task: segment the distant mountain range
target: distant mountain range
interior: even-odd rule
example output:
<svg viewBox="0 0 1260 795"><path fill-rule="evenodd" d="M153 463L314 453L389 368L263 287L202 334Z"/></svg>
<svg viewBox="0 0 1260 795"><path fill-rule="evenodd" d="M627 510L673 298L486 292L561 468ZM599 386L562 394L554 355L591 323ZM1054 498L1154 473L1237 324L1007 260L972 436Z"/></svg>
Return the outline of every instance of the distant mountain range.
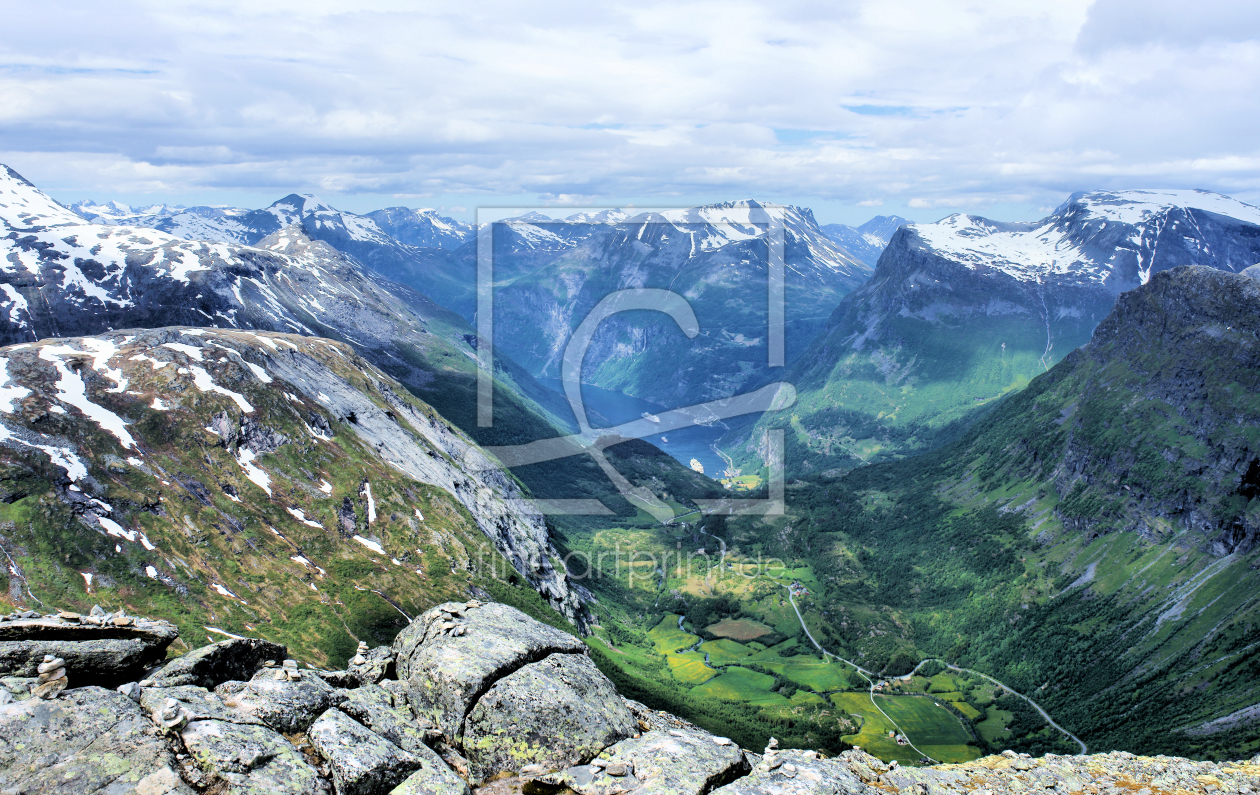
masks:
<svg viewBox="0 0 1260 795"><path fill-rule="evenodd" d="M494 225L496 322L513 331L496 340L497 346L536 376L558 377L558 360L569 335L594 304L610 291L632 287L662 287L688 296L701 321L701 336L693 342L682 337L669 319L642 314L618 316L605 324L590 350L583 377L586 382L671 406L730 396L774 379L767 365L767 234L772 216L783 225L787 271L786 345L789 359L808 346L839 298L865 281L870 266L822 232L808 209L768 207L747 201L632 216L620 210L576 214L559 221L535 212ZM294 194L260 210L157 206L135 211L125 205L82 202L72 207L86 218L115 225L145 226L188 238L253 245L292 223L393 281L409 285L471 321L475 314L476 246L473 227L425 210L390 208L362 215L340 211L312 197ZM862 251L869 255L886 226L903 219L880 218L863 227ZM654 356L641 356L650 339Z"/></svg>
<svg viewBox="0 0 1260 795"><path fill-rule="evenodd" d="M1152 274L1191 263L1236 273L1260 261L1260 209L1218 194L1199 191L1125 191L1075 194L1046 219L1030 223L1002 223L970 215L952 215L936 223L904 225L893 235L869 281L841 302L814 343L792 366L786 379L795 383L801 396L792 418L789 460L805 471L845 468L925 450L951 437L985 407L1016 390L1088 340L1096 325L1110 312L1118 294L1145 283ZM745 440L737 458L753 462L760 430L739 431Z"/></svg>
<svg viewBox="0 0 1260 795"><path fill-rule="evenodd" d="M822 232L851 254L873 268L893 235L901 226L912 223L906 219L898 216L881 216L876 217L857 227L840 224L828 224L821 227Z"/></svg>

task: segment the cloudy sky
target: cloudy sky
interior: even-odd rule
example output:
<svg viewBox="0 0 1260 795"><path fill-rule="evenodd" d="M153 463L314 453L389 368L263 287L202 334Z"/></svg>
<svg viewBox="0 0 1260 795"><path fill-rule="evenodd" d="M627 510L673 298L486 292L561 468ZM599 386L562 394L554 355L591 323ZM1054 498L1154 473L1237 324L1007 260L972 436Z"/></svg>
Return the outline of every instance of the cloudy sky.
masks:
<svg viewBox="0 0 1260 795"><path fill-rule="evenodd" d="M930 221L959 209L1007 219L1035 218L1077 189L1199 186L1260 203L1260 3L1150 0L743 2L534 3L263 0L240 2L42 1L7 5L0 47L0 159L64 202L88 198L261 206L291 191L317 193L335 205L360 212L386 205L437 206L465 219L476 206L502 204L675 205L752 197L812 206L822 221L860 222L879 212Z"/></svg>

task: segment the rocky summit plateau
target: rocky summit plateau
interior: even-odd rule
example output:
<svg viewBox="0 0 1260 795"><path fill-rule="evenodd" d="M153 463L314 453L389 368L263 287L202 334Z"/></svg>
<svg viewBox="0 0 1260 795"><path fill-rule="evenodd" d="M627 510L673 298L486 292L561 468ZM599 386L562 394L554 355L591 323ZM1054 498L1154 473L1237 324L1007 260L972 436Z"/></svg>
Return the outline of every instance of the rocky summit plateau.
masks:
<svg viewBox="0 0 1260 795"><path fill-rule="evenodd" d="M255 793L269 795L411 795L538 793L700 795L847 795L1032 792L1111 793L1248 793L1260 788L1260 757L1244 762L1216 763L1122 753L1036 759L1009 751L965 764L914 768L885 763L855 747L829 759L815 751L779 749L775 739L759 752L621 696L575 638L504 604L473 601L441 603L412 620L391 645L359 650L342 671L321 670L290 659L285 645L237 636L165 660L160 657L179 633L173 624L94 609L88 614L22 612L0 618L0 791L8 795Z"/></svg>

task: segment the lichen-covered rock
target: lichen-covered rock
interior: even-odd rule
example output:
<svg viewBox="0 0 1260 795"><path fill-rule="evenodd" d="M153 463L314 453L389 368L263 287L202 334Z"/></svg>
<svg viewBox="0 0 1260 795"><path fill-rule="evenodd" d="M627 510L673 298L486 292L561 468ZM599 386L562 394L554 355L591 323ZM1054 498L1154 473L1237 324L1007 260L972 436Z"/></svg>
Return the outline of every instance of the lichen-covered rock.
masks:
<svg viewBox="0 0 1260 795"><path fill-rule="evenodd" d="M788 750L769 754L758 763L748 775L713 791L713 795L886 795L886 790L875 789L862 781L845 763L838 759L822 759L815 752Z"/></svg>
<svg viewBox="0 0 1260 795"><path fill-rule="evenodd" d="M438 759L436 764L432 764L426 759L421 769L413 773L401 784L389 791L389 795L469 795L470 791L466 782L459 777Z"/></svg>
<svg viewBox="0 0 1260 795"><path fill-rule="evenodd" d="M470 777L480 781L502 772L516 772L528 765L541 765L546 770L557 770L585 763L611 744L630 737L638 730L638 724L611 683L584 654L555 654L527 665L492 684L468 714L463 734L463 749L470 762Z"/></svg>
<svg viewBox="0 0 1260 795"><path fill-rule="evenodd" d="M489 604L470 608L464 603L453 602L439 605L418 617L398 635L393 644L399 678L409 682L408 698L414 712L435 722L448 738L457 742L461 735L465 718L479 697L498 680L528 664L556 653L566 654L585 653L585 647L577 638L541 623L507 605ZM453 634L457 628L464 630L459 634Z"/></svg>
<svg viewBox="0 0 1260 795"><path fill-rule="evenodd" d="M538 777L539 782L568 788L582 795L611 795L615 793L632 793L636 795L702 795L749 772L750 767L742 750L732 741L703 732L676 729L668 731L652 731L639 737L622 741L606 749L588 764Z"/></svg>
<svg viewBox="0 0 1260 795"><path fill-rule="evenodd" d="M363 726L340 710L330 709L318 718L310 728L308 736L312 745L329 766L338 795L376 795L396 787L424 764L421 760Z"/></svg>
<svg viewBox="0 0 1260 795"><path fill-rule="evenodd" d="M407 683L392 679L388 679L378 683L381 687L388 691L392 699L392 705L397 709L403 710L406 712L413 713L407 695Z"/></svg>
<svg viewBox="0 0 1260 795"><path fill-rule="evenodd" d="M31 690L38 684L38 679L33 677L4 677L0 679L0 689L12 696L10 700L24 700L31 697Z"/></svg>
<svg viewBox="0 0 1260 795"><path fill-rule="evenodd" d="M341 703L347 696L347 691L335 689L318 676L305 676L295 681L277 678L277 669L263 669L256 673L249 682L229 681L218 686L214 691L227 706L240 713L256 717L272 728L283 733L304 732L324 711Z"/></svg>
<svg viewBox="0 0 1260 795"><path fill-rule="evenodd" d="M0 707L0 791L56 795L192 795L192 791L176 773L176 762L168 745L136 703L119 693L94 686L68 690L55 700L30 699Z"/></svg>
<svg viewBox="0 0 1260 795"><path fill-rule="evenodd" d="M416 753L429 750L425 742L438 733L435 726L424 718L416 719L409 712L393 707L393 700L389 691L378 685L365 685L347 692L339 708L369 729L409 752Z"/></svg>
<svg viewBox="0 0 1260 795"><path fill-rule="evenodd" d="M153 686L166 687L189 685L212 688L231 680L248 680L266 660L281 662L287 657L287 649L282 645L259 639L233 638L203 647L171 661L149 678Z"/></svg>
<svg viewBox="0 0 1260 795"><path fill-rule="evenodd" d="M367 651L356 657L363 659L362 663L351 661L347 668L347 673L359 684L377 684L388 678L393 678L395 671L395 655L393 649L389 646L382 646Z"/></svg>
<svg viewBox="0 0 1260 795"><path fill-rule="evenodd" d="M988 791L996 794L1046 792L1089 793L1179 793L1243 793L1260 791L1260 766L1241 762L1207 762L1167 756L1143 757L1124 752L1081 756L1065 756L1048 754L1038 759L1009 751L962 764L947 764L923 768L891 767L858 751L846 751L836 759L847 765L859 757L876 774L882 791L896 791L910 795L959 795Z"/></svg>
<svg viewBox="0 0 1260 795"><path fill-rule="evenodd" d="M234 723L218 720L196 720L188 723L179 736L200 769L229 783L231 795L322 795L327 792L327 785L294 745L274 731L263 725Z"/></svg>
<svg viewBox="0 0 1260 795"><path fill-rule="evenodd" d="M207 720L217 720L235 723L265 725L258 716L228 707L218 695L203 688L194 686L181 686L166 688L149 687L140 689L140 706L151 717L159 712L169 700L176 700L188 713L190 721Z"/></svg>

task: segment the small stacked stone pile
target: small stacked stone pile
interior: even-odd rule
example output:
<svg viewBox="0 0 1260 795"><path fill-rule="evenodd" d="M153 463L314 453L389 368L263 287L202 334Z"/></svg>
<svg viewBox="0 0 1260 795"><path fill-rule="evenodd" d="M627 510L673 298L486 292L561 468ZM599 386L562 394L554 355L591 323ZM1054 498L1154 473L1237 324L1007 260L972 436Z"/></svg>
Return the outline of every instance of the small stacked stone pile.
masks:
<svg viewBox="0 0 1260 795"><path fill-rule="evenodd" d="M278 681L288 681L292 682L302 680L302 675L298 668L298 664L295 660L289 659L285 659L281 668L276 672L275 679Z"/></svg>
<svg viewBox="0 0 1260 795"><path fill-rule="evenodd" d="M355 656L350 661L351 664L356 665L363 665L367 663L366 657L364 656L369 650L367 642L359 641Z"/></svg>
<svg viewBox="0 0 1260 795"><path fill-rule="evenodd" d="M21 612L16 612L0 615L0 622L9 621L14 621L24 619L36 619L42 617L37 611L23 611Z"/></svg>
<svg viewBox="0 0 1260 795"><path fill-rule="evenodd" d="M458 607L451 607L444 605L440 607L440 616L439 630L441 634L453 637L463 636L467 631L467 626L463 621L463 614L468 610L480 608L483 604L477 600L470 600L464 604L463 611Z"/></svg>
<svg viewBox="0 0 1260 795"><path fill-rule="evenodd" d="M32 690L32 696L44 699L53 699L64 690L68 685L65 668L65 660L50 655L45 655L37 670L39 675L37 684Z"/></svg>
<svg viewBox="0 0 1260 795"><path fill-rule="evenodd" d="M153 715L154 724L165 734L170 735L177 735L189 722L191 715L185 707L176 699L168 698L164 706Z"/></svg>

